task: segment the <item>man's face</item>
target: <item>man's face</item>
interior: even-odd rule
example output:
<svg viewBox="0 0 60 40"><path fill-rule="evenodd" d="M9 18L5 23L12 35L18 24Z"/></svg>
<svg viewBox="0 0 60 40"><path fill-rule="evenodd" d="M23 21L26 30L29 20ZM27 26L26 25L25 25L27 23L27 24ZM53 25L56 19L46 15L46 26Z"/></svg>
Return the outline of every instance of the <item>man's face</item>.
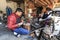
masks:
<svg viewBox="0 0 60 40"><path fill-rule="evenodd" d="M17 11L16 13L20 18L22 16L22 12Z"/></svg>

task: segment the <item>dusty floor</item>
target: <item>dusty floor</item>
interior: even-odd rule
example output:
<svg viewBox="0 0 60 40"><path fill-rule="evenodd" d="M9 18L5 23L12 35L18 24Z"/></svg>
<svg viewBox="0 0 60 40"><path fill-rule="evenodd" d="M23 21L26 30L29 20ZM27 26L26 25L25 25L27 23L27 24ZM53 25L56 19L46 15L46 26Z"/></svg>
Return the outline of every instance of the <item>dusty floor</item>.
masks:
<svg viewBox="0 0 60 40"><path fill-rule="evenodd" d="M0 40L31 40L26 38L28 38L28 35L20 35L22 36L18 38L13 35L13 32L12 32L5 27L5 24L0 24ZM36 40L35 38L34 40Z"/></svg>
<svg viewBox="0 0 60 40"><path fill-rule="evenodd" d="M7 25L4 24L0 24L0 40L30 40L32 39L27 39L28 37L28 35L21 35L21 37L18 37L18 38L14 36L12 31L7 29L5 26ZM35 37L33 40L37 40Z"/></svg>

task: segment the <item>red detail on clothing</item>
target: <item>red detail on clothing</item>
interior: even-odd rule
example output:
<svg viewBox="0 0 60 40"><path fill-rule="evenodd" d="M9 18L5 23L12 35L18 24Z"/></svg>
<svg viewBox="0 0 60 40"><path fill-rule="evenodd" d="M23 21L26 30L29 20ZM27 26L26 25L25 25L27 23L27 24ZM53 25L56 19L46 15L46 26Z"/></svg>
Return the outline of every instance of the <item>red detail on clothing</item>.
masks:
<svg viewBox="0 0 60 40"><path fill-rule="evenodd" d="M12 14L8 16L7 23L8 28L12 30L16 29L18 26L16 23L17 18L19 18L16 14L12 13Z"/></svg>

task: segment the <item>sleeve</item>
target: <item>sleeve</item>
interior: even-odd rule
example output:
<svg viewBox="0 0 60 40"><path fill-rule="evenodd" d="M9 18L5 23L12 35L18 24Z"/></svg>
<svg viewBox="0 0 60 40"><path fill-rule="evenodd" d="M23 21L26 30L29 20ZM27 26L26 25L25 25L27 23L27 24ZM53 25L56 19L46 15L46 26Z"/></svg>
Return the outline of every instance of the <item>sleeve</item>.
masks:
<svg viewBox="0 0 60 40"><path fill-rule="evenodd" d="M14 21L12 17L8 18L8 27L11 28L15 28L19 25L13 23L15 22Z"/></svg>

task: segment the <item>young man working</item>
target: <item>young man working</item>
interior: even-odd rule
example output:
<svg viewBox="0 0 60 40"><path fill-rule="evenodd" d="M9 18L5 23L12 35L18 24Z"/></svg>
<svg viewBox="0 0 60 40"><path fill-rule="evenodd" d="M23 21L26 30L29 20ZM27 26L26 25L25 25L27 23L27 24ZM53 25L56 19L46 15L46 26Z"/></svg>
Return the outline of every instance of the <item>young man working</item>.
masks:
<svg viewBox="0 0 60 40"><path fill-rule="evenodd" d="M17 33L20 34L24 35L29 34L29 30L26 29L21 27L21 26L23 23L24 22L20 20L22 19L20 19L23 13L22 9L21 8L17 8L14 14L13 12L12 14L8 16L7 23L8 28L11 30L12 30Z"/></svg>

